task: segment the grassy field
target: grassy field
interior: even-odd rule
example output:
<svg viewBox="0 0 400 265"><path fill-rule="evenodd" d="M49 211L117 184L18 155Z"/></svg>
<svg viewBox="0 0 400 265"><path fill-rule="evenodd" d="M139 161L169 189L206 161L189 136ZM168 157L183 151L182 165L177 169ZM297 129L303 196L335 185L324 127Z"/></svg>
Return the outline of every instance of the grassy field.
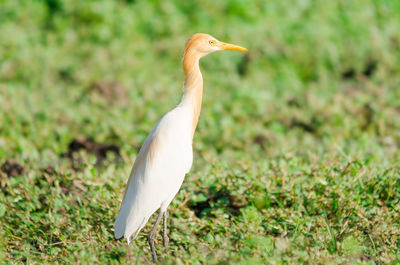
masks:
<svg viewBox="0 0 400 265"><path fill-rule="evenodd" d="M178 104L181 97L183 80L181 57L185 41L195 32L207 32L221 40L236 43L249 49L248 55L223 51L204 58L201 63L204 80L203 109L194 139L194 164L170 210L170 249L164 250L158 236L158 253L161 264L400 264L400 2L395 0L279 1L156 1L130 0L122 1L0 0L0 260L7 264L145 264L151 258L145 235L152 228L149 223L127 251L125 242L113 239L113 225L132 164L144 139L162 115Z"/></svg>

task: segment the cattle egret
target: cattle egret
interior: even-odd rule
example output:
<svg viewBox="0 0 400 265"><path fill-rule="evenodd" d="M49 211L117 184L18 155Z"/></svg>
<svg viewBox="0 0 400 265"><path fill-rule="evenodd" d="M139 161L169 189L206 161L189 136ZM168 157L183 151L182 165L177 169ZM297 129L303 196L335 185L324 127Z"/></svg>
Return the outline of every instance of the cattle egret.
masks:
<svg viewBox="0 0 400 265"><path fill-rule="evenodd" d="M178 106L161 118L145 140L134 163L127 185L121 206L114 225L114 232L116 240L124 236L128 243L135 238L154 212L161 209L153 227L148 235L148 239L153 259L157 261L156 251L154 243L155 233L159 222L163 217L163 247L168 248L167 223L167 208L181 187L186 173L190 170L193 158L192 141L195 129L197 125L201 109L203 86L203 81L199 66L199 59L210 53L221 50L247 51L247 49L240 46L221 42L207 34L197 34L192 36L187 42L182 60L185 77L182 100Z"/></svg>

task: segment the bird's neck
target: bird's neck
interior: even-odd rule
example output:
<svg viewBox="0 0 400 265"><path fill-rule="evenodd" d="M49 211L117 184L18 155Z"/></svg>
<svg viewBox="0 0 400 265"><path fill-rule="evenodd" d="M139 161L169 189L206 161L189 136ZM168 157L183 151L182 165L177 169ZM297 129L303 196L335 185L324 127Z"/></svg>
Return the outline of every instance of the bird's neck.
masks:
<svg viewBox="0 0 400 265"><path fill-rule="evenodd" d="M196 128L201 110L203 87L203 80L201 72L200 73L199 62L200 56L189 51L186 51L183 58L183 65L185 76L184 88L184 92L182 100L181 105L188 107L193 114L192 127L192 139Z"/></svg>

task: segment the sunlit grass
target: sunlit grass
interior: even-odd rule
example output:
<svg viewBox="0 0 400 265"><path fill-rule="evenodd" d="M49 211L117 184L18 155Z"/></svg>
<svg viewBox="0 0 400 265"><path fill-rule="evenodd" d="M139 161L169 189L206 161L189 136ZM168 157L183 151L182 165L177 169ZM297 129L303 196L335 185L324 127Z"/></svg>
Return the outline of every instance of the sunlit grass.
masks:
<svg viewBox="0 0 400 265"><path fill-rule="evenodd" d="M195 162L170 210L170 248L165 251L158 243L158 254L162 263L169 264L343 264L387 264L400 262L400 163L400 54L400 4L396 1L191 1L80 1L68 2L48 1L3 1L0 10L0 203L0 259L10 264L76 263L95 264L146 262L150 257L145 235L151 227L147 226L127 252L125 242L113 240L113 225L130 169L140 146L159 118L179 102L182 90L181 54L186 40L195 32L207 32L224 41L230 41L249 48L248 55L229 53L212 54L201 61L204 83L203 109L194 141ZM110 151L106 160L99 149L115 147L121 153ZM82 144L88 151L73 149L73 140Z"/></svg>

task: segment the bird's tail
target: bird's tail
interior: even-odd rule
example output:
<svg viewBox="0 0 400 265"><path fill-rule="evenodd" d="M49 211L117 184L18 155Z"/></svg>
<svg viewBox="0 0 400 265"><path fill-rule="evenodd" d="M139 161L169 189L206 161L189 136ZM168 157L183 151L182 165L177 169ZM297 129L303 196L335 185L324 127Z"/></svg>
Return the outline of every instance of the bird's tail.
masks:
<svg viewBox="0 0 400 265"><path fill-rule="evenodd" d="M129 245L130 241L135 239L138 234L145 225L150 217L152 213L150 212L144 212L137 208L125 203L123 203L119 212L116 219L114 226L114 235L116 239L125 237Z"/></svg>
<svg viewBox="0 0 400 265"><path fill-rule="evenodd" d="M146 223L146 219L145 217L140 220L141 219L133 221L135 222L130 222L128 226L126 222L127 218L120 217L121 215L119 214L114 225L114 235L116 239L118 239L124 237L126 238L128 245L132 239L133 241Z"/></svg>

